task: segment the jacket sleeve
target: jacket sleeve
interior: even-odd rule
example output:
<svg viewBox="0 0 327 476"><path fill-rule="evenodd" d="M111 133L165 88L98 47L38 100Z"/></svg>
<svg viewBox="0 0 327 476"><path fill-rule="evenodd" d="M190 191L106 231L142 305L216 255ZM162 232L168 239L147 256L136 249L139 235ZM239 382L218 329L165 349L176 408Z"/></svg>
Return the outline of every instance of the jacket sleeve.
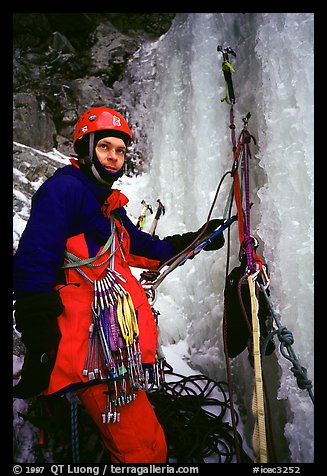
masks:
<svg viewBox="0 0 327 476"><path fill-rule="evenodd" d="M126 210L120 207L119 212L122 222L130 237L130 253L128 263L131 266L150 269L157 269L160 265L173 257L176 253L172 245L164 240L165 239L154 238L148 233L142 231L136 227L126 214Z"/></svg>
<svg viewBox="0 0 327 476"><path fill-rule="evenodd" d="M72 234L76 217L75 211L80 208L80 198L77 187L72 186L70 178L62 177L60 181L51 178L40 187L33 197L30 216L13 259L13 290L15 299L37 293L47 293L53 291L54 287L58 282L64 255L67 238Z"/></svg>

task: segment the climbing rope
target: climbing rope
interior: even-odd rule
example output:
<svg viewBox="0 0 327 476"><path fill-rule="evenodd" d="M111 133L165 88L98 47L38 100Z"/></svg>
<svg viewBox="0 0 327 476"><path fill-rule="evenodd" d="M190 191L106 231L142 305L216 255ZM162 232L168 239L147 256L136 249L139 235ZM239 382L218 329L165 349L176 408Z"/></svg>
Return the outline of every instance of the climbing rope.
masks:
<svg viewBox="0 0 327 476"><path fill-rule="evenodd" d="M163 264L157 272L153 272L152 286L154 290L171 271L202 250L211 239L226 229L230 232L229 225L237 218L240 244L240 252L246 253L247 267L246 273L251 299L251 331L253 346L253 362L255 381L252 405L252 410L256 420L253 436L253 446L258 462L267 463L267 452L264 389L262 374L262 359L270 342L276 334L281 342L280 346L281 354L293 364L292 371L296 378L299 388L307 390L313 402L312 383L308 378L306 369L300 365L291 347L294 342L294 338L288 329L280 324L274 312L267 294L267 284L258 284L266 299L278 328L270 332L260 349L261 336L258 315L258 300L256 295L257 273L264 274L263 260L255 253L255 241L251 235L250 208L249 159L251 159L250 142L255 140L247 129L250 112L243 120L243 128L237 143L236 138L233 106L236 101L230 72L235 72L228 59L228 53L235 54L230 48L223 50L219 46L217 51L222 51L224 56L223 71L226 82L226 94L222 101L226 101L230 106L230 124L233 152L233 160L232 169L224 174L219 184L207 218L208 223L223 180L229 175L234 179L226 205L224 215L225 223L218 231L208 237L205 233L206 226L190 246L170 261ZM214 381L203 375L185 377L171 372L171 377L179 377L177 381L164 382L156 391L149 391L148 395L166 434L170 461L183 463L192 462L204 462L213 457L218 463L242 462L252 462L242 447L242 440L236 429L239 419L233 404L233 395L226 339L225 314L224 312L224 346L228 379L228 383ZM127 345L132 345L131 335L138 334L137 321L129 302L129 297L121 286L116 296L122 298L118 305L118 318ZM71 394L70 401L72 453L74 464L80 461L80 451L78 435L78 405L76 394ZM80 260L73 255L67 255L66 267L74 267L80 272L79 266L85 265L91 267L100 266L104 264L95 265L91 263L103 255L112 244L109 238L102 251L96 258ZM100 282L100 289L95 282L96 297L106 299L106 288L101 288L105 284ZM144 209L139 219L138 228L143 227L148 204L142 202ZM238 213L234 217L230 216L234 199ZM230 411L232 424L223 420ZM222 396L222 400L213 397L214 390ZM169 265L168 269L158 278L163 267ZM225 385L228 385L228 399L226 394ZM214 407L214 413L208 410ZM243 211L243 194L245 195Z"/></svg>
<svg viewBox="0 0 327 476"><path fill-rule="evenodd" d="M235 97L232 79L231 72L235 72L229 61L229 53L236 57L235 52L229 47L224 49L219 45L216 50L223 53L223 58L222 69L226 83L226 89L229 95L229 101L226 95L222 100L227 102L230 106L230 123L233 159L231 174L233 181L232 185L225 208L224 216L230 216L234 199L237 211L239 239L241 247L245 249L247 260L247 273L253 273L256 269L255 263L262 262L254 253L253 244L253 240L250 234L250 209L249 160L251 156L249 145L252 139L256 141L247 129L250 112L243 120L243 127L238 142L236 140L233 105L235 104ZM254 448L260 453L266 453L266 446L260 443L266 440L264 435L265 429L262 419L258 423L258 415L264 414L263 401L263 390L261 370L255 362L255 380L257 384L254 389L253 402L253 412L256 418L256 427L254 433ZM226 367L228 382L228 389L231 402L233 395L233 388L228 350L226 301L225 297L223 320L223 338ZM228 236L228 250L226 266L226 284L227 282L230 254L230 233ZM234 434L237 432L234 405L231 406L232 421ZM252 308L252 316L257 322L257 311ZM245 212L244 214L242 198L243 192L245 192ZM252 306L256 305L253 296L251 302ZM238 173L239 167L241 170L241 181ZM258 333L258 346L261 337ZM243 181L245 190L242 189ZM261 459L266 461L266 456ZM244 308L242 314L246 314ZM238 463L240 461L238 454ZM249 326L247 318L246 321Z"/></svg>
<svg viewBox="0 0 327 476"><path fill-rule="evenodd" d="M241 247L243 247L246 254L247 267L245 276L247 276L251 300L252 330L253 360L255 383L253 391L252 411L255 417L255 426L253 436L253 446L256 452L257 458L257 462L267 463L267 455L266 432L264 400L262 371L260 357L260 329L258 317L258 301L255 292L254 283L253 279L256 273L258 267L261 271L263 266L262 259L254 252L254 241L251 236L250 215L250 191L249 168L249 160L251 156L249 145L252 137L247 129L250 112L243 120L244 125L241 133L239 143L242 147L235 146L235 141L234 134L232 138L234 154L233 172L234 182L234 193L236 205L238 212L239 238ZM238 169L240 164L244 173L245 214L243 208L242 194L238 174ZM231 114L232 122L235 116Z"/></svg>
<svg viewBox="0 0 327 476"><path fill-rule="evenodd" d="M230 403L226 390L226 383L213 380L202 374L185 376L172 372L168 372L169 380L163 383L161 387L154 392L149 392L148 397L164 430L167 442L169 462L180 463L204 463L208 462L223 463L230 463L235 462L236 447L240 447L240 454L241 462L248 463L252 461L242 447L242 438L238 432L235 438L231 424L225 420L229 417ZM237 414L237 423L239 418Z"/></svg>
<svg viewBox="0 0 327 476"><path fill-rule="evenodd" d="M265 356L265 351L269 343L275 334L277 336L280 342L280 350L282 355L294 365L291 370L296 378L298 387L303 390L307 390L311 400L314 404L314 397L312 389L312 382L307 375L307 369L300 365L299 361L292 348L294 341L293 334L286 328L288 327L282 325L275 312L268 295L264 286L260 282L260 287L268 304L277 328L269 333L262 346L261 354Z"/></svg>
<svg viewBox="0 0 327 476"><path fill-rule="evenodd" d="M223 217L230 216L234 199L237 211L240 248L240 261L243 252L246 256L246 266L243 277L239 281L238 290L240 306L249 330L249 334L252 338L252 363L254 370L255 382L252 405L252 410L256 420L253 436L253 446L256 452L257 462L267 462L267 452L265 406L268 402L267 395L265 399L262 370L262 361L274 336L277 335L281 343L280 348L281 354L294 365L291 369L297 380L299 388L307 389L313 402L313 396L311 391L312 383L308 378L306 369L300 365L291 347L294 341L293 337L289 330L278 322L269 299L267 291L270 281L262 258L256 254L255 250L257 245L256 241L251 235L250 212L251 205L250 200L249 162L251 158L250 144L252 140L256 144L255 138L248 131L248 122L251 116L250 112L243 119L243 127L238 142L236 140L233 105L235 104L235 97L231 73L235 71L229 62L229 52L236 56L231 48L224 49L219 45L216 50L223 53L222 69L226 83L226 94L222 101L226 101L230 106L230 124L233 155L233 163L232 170L233 184L228 197ZM277 329L270 332L262 345L262 339L258 317L259 305L257 295L261 292L266 300L271 314L277 325ZM226 307L225 302L223 326L224 348L230 396L232 395L232 385L227 343L227 330ZM251 301L250 305L252 320L250 324L242 298L241 286L246 278L248 284ZM229 256L229 240L228 243L228 254L226 268L226 285L227 283ZM238 173L241 169L241 181ZM256 278L260 275L260 280ZM228 101L227 91L229 95Z"/></svg>
<svg viewBox="0 0 327 476"><path fill-rule="evenodd" d="M168 448L167 463L235 463L236 448L238 445L241 463L254 463L244 448L242 437L237 432L236 439L229 421L230 403L227 391L227 382L217 381L200 374L184 376L174 372L170 366L166 364L171 370L165 370L166 380L159 389L152 390L147 392L148 397L164 430ZM103 452L102 440L92 419L80 402L75 392L70 392L64 396L54 395L35 399L26 414L20 414L24 419L43 431L46 437L42 443L34 450L39 452L38 463L88 463L107 462L106 456ZM237 424L240 417L235 412Z"/></svg>
<svg viewBox="0 0 327 476"><path fill-rule="evenodd" d="M78 422L78 405L79 401L77 396L75 392L67 392L66 396L70 404L71 424L71 433L72 455L72 459L73 463L79 463L80 461L79 443Z"/></svg>

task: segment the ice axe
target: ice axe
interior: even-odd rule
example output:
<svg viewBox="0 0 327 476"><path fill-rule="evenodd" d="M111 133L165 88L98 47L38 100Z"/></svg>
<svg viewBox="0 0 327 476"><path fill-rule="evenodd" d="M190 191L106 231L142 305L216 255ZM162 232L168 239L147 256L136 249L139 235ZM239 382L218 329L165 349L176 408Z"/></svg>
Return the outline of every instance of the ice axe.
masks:
<svg viewBox="0 0 327 476"><path fill-rule="evenodd" d="M157 201L158 202L158 206L157 211L154 218L150 229L149 232L152 235L150 236L154 236L155 231L157 226L158 221L160 218L160 216L165 214L165 208L161 202L159 198Z"/></svg>
<svg viewBox="0 0 327 476"><path fill-rule="evenodd" d="M141 213L138 219L137 225L136 225L138 229L142 229L144 225L146 217L146 213L148 209L152 215L153 211L151 205L149 204L144 200L142 200L141 203L143 206L143 208Z"/></svg>
<svg viewBox="0 0 327 476"><path fill-rule="evenodd" d="M231 104L235 104L235 98L233 85L231 72L235 72L234 68L232 66L229 61L229 56L227 55L231 54L235 57L236 57L236 53L229 47L223 49L222 46L218 45L217 47L217 51L222 53L223 54L223 58L222 69L228 91L229 100L228 102L227 96L227 92L225 96L221 101L225 101Z"/></svg>

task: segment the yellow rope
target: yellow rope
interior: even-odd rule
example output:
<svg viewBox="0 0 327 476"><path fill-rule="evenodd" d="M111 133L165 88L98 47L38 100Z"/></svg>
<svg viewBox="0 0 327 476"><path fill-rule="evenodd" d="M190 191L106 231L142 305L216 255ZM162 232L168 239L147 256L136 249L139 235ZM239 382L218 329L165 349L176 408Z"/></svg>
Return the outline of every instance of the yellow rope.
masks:
<svg viewBox="0 0 327 476"><path fill-rule="evenodd" d="M255 286L253 278L251 274L248 278L249 289L251 298L252 321L253 335L253 349L254 363L255 383L252 404L252 410L253 414L256 419L253 437L253 447L257 457L257 462L262 463L267 463L267 450L266 433L265 418L264 399L262 373L260 350L260 330L258 316L258 307L259 309L258 301L255 294Z"/></svg>

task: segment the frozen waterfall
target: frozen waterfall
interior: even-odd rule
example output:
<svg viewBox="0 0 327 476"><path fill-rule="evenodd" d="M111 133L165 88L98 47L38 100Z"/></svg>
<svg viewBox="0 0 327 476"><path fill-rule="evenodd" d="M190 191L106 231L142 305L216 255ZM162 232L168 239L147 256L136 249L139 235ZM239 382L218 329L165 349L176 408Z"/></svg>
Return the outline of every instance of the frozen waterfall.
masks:
<svg viewBox="0 0 327 476"><path fill-rule="evenodd" d="M205 222L218 182L225 171L231 169L232 157L229 123L229 105L221 101L225 93L225 83L221 69L222 55L217 52L217 45L230 46L238 56L231 59L235 72L233 78L236 100L234 109L237 135L242 127L242 118L250 111L249 130L257 140L257 146L253 145L250 168L251 210L251 232L259 241L258 253L267 262L271 280L270 290L272 303L283 324L293 333L295 353L313 381L313 204L313 32L314 16L310 13L179 13L170 30L155 43L150 43L137 52L130 66L128 87L135 106L130 119L146 134L146 153L150 162L149 171L137 178L136 192L131 199L128 210L138 216L141 198L154 204L159 197L166 207L166 213L158 223L157 233L162 237L168 234L196 230ZM222 334L223 296L226 259L225 248L217 252L202 253L169 275L159 288L156 306L160 311L161 338L165 345L184 339L190 347L190 365L216 379L226 379ZM278 462L313 463L313 405L306 391L298 388L289 362L279 352L279 342L275 340L277 351L265 359L264 368L269 384L269 400L273 417L273 432ZM253 428L251 409L253 374L245 352L231 361L235 398L244 423L247 441L250 445ZM230 181L220 192L212 217L222 217L230 185ZM232 229L230 269L238 263L238 237L236 224ZM127 179L125 187L132 187Z"/></svg>

